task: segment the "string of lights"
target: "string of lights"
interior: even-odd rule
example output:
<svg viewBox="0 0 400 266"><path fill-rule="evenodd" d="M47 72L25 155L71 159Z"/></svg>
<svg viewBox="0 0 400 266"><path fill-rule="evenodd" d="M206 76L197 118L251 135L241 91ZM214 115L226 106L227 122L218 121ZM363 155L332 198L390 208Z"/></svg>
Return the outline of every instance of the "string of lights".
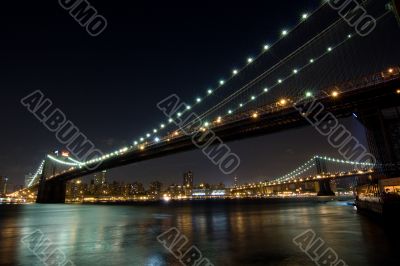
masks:
<svg viewBox="0 0 400 266"><path fill-rule="evenodd" d="M194 107L200 104L207 98L214 94L217 91L222 88L230 81L236 77L253 63L255 62L263 55L294 31L304 23L312 16L319 11L322 7L327 4L326 0L319 5L319 7L310 13L302 13L300 17L300 21L293 28L289 29L285 29L281 30L279 38L271 44L264 44L260 53L255 57L248 57L246 60L246 64L240 68L236 68L232 70L231 75L228 79L220 79L217 86L213 88L208 88L205 95L202 97L195 97L195 102L191 105L187 105L185 110L178 114L178 116L182 116L186 112L190 110ZM171 124L174 120L170 119L166 122L161 123L158 127L147 133L143 136L133 141L134 146L140 145L139 143L143 142L147 139L151 138L153 134L156 134L168 127L165 125ZM157 138L155 136L155 141Z"/></svg>
<svg viewBox="0 0 400 266"><path fill-rule="evenodd" d="M32 178L32 179L28 185L28 188L32 186L36 182L38 177L43 173L43 169L45 162L44 160L43 160L37 170Z"/></svg>
<svg viewBox="0 0 400 266"><path fill-rule="evenodd" d="M287 76L283 78L278 79L274 84L268 88L264 88L260 93L256 95L252 95L248 101L239 104L239 106L228 110L226 115L222 116L218 116L218 121L225 117L234 113L257 98L267 93L272 89L278 86L294 76L297 75L306 68L315 63L325 56L333 52L337 48L345 43L354 36L352 34L348 34L345 40L334 46L327 47L325 52L320 55L319 57L311 58L306 64L299 68L293 68L292 72ZM128 151L135 147L133 146L129 147L125 147L117 151L104 155L103 157L94 159L86 162L64 163L66 165L77 166L81 167L85 165L101 161L109 158L113 156L116 156ZM146 146L150 146L159 143L162 139L159 137L155 137L153 141L148 142L139 146L139 150L143 150ZM140 142L144 142L146 138L147 139L151 138L152 134L147 132L146 137L139 138ZM208 127L212 124L207 121L205 121L203 126ZM218 88L222 87L226 83L222 79ZM280 101L284 106L287 102L287 99L281 99ZM308 91L304 94L308 97L314 96ZM153 131L154 135L159 132L159 129L155 128ZM286 30L286 31L281 34L285 36L291 32ZM166 124L161 124L160 129L166 128ZM139 145L139 141L135 140L134 143L135 146ZM252 57L251 60L248 60L248 64L252 63L254 60ZM201 103L201 99L196 99L197 104ZM188 106L187 110L189 110L193 107ZM241 71L235 71L236 75ZM258 118L255 114L254 118ZM212 90L211 93L207 93L210 95L212 94ZM305 19L309 17L307 16Z"/></svg>
<svg viewBox="0 0 400 266"><path fill-rule="evenodd" d="M316 155L308 161L303 164L299 167L289 173L284 175L284 176L274 178L269 182L278 182L287 181L295 178L306 172L314 167L316 167L316 160L320 160L333 163L351 165L357 166L357 165L373 167L377 165L373 163L351 161L334 158L323 156Z"/></svg>
<svg viewBox="0 0 400 266"><path fill-rule="evenodd" d="M329 54L335 49L339 47L345 43L354 36L352 34L348 34L344 40L338 44L334 46L330 46L326 48L325 52L320 55L320 56L310 59L306 64L299 68L294 69L292 73L285 77L277 80L277 82L272 86L268 88L264 88L258 95L252 95L249 100L243 103L240 103L238 107L227 110L227 114L218 116L217 120L233 114L248 104L252 102L259 97L267 93L271 90L285 82L285 81L298 74L305 69L310 66L314 64L324 57ZM122 149L103 156L104 157L98 158L87 162L83 162L79 165L86 165L92 163L98 162L113 156L119 155L122 151L126 151L130 148L126 147ZM150 146L156 144L161 140L157 136L154 142L150 142L147 146ZM204 122L204 127L209 127L212 125L207 121ZM309 92L305 93L310 97L313 95ZM151 137L150 133L147 133L147 137ZM288 100L284 99L285 103L286 104ZM139 140L144 141L144 137ZM139 144L136 140L134 144ZM139 149L143 149L143 144Z"/></svg>

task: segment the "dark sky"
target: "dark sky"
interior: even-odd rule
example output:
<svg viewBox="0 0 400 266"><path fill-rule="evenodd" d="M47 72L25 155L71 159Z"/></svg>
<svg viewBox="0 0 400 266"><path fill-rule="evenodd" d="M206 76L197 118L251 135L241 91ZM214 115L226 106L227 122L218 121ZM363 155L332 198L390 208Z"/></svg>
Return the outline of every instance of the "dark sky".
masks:
<svg viewBox="0 0 400 266"><path fill-rule="evenodd" d="M4 1L0 13L0 87L1 91L0 134L0 175L9 177L14 184L22 184L24 175L35 170L46 153L53 150L63 148L52 134L20 104L20 99L36 89L42 90L102 151L109 152L126 145L164 119L162 114L156 107L156 103L173 92L185 99L193 99L197 93L216 81L222 73L228 73L237 62L241 62L249 55L259 50L266 41L272 42L283 27L294 25L302 12L314 10L320 2L311 0L247 1L144 1L90 1L107 20L109 25L105 32L94 39L64 10L60 7L57 0L46 1ZM242 163L237 173L241 182L257 180L261 177L279 175L316 154L339 156L315 130L310 127L228 144L232 150L240 156ZM194 151L144 162L110 171L110 177L118 180L150 182L157 179L165 183L181 182L183 172L189 170L194 172L196 183L202 181L232 183L233 176L225 176L199 151ZM364 132L354 118L345 122L356 136L362 137Z"/></svg>

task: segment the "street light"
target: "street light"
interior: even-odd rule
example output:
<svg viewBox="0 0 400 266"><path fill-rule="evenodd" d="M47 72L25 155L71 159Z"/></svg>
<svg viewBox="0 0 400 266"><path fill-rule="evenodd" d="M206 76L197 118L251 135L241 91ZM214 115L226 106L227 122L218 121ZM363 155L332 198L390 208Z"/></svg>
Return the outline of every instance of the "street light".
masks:
<svg viewBox="0 0 400 266"><path fill-rule="evenodd" d="M309 91L308 90L305 94L307 98L309 98L313 96L312 92Z"/></svg>
<svg viewBox="0 0 400 266"><path fill-rule="evenodd" d="M335 90L331 92L331 96L334 98L337 98L339 96L339 92Z"/></svg>
<svg viewBox="0 0 400 266"><path fill-rule="evenodd" d="M287 100L286 99L282 99L279 101L279 105L284 106L287 104Z"/></svg>

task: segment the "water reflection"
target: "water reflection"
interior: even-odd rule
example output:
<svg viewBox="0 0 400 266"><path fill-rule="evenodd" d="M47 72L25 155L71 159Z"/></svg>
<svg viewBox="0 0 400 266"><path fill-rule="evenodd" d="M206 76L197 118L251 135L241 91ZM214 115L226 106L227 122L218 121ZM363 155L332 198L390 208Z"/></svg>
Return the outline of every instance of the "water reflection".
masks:
<svg viewBox="0 0 400 266"><path fill-rule="evenodd" d="M377 223L355 213L351 206L331 204L327 205L309 204L269 204L265 202L208 203L196 202L197 203L166 204L143 206L66 205L0 205L1 216L0 221L1 234L0 249L0 264L9 265L30 265L39 263L36 257L20 242L22 237L26 236L39 228L51 242L65 253L67 257L78 265L181 265L155 238L172 227L177 227L189 240L189 245L195 245L216 265L314 265L293 243L291 239L308 229L312 229L350 265L396 265L395 254L399 247L399 242L392 232L386 232Z"/></svg>

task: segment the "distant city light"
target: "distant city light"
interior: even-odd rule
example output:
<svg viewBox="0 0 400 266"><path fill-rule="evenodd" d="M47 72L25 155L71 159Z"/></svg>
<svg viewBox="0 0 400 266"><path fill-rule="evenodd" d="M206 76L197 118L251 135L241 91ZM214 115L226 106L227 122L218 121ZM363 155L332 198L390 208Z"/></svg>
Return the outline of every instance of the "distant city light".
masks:
<svg viewBox="0 0 400 266"><path fill-rule="evenodd" d="M308 98L313 96L312 92L308 91L305 93L306 97L308 97Z"/></svg>

